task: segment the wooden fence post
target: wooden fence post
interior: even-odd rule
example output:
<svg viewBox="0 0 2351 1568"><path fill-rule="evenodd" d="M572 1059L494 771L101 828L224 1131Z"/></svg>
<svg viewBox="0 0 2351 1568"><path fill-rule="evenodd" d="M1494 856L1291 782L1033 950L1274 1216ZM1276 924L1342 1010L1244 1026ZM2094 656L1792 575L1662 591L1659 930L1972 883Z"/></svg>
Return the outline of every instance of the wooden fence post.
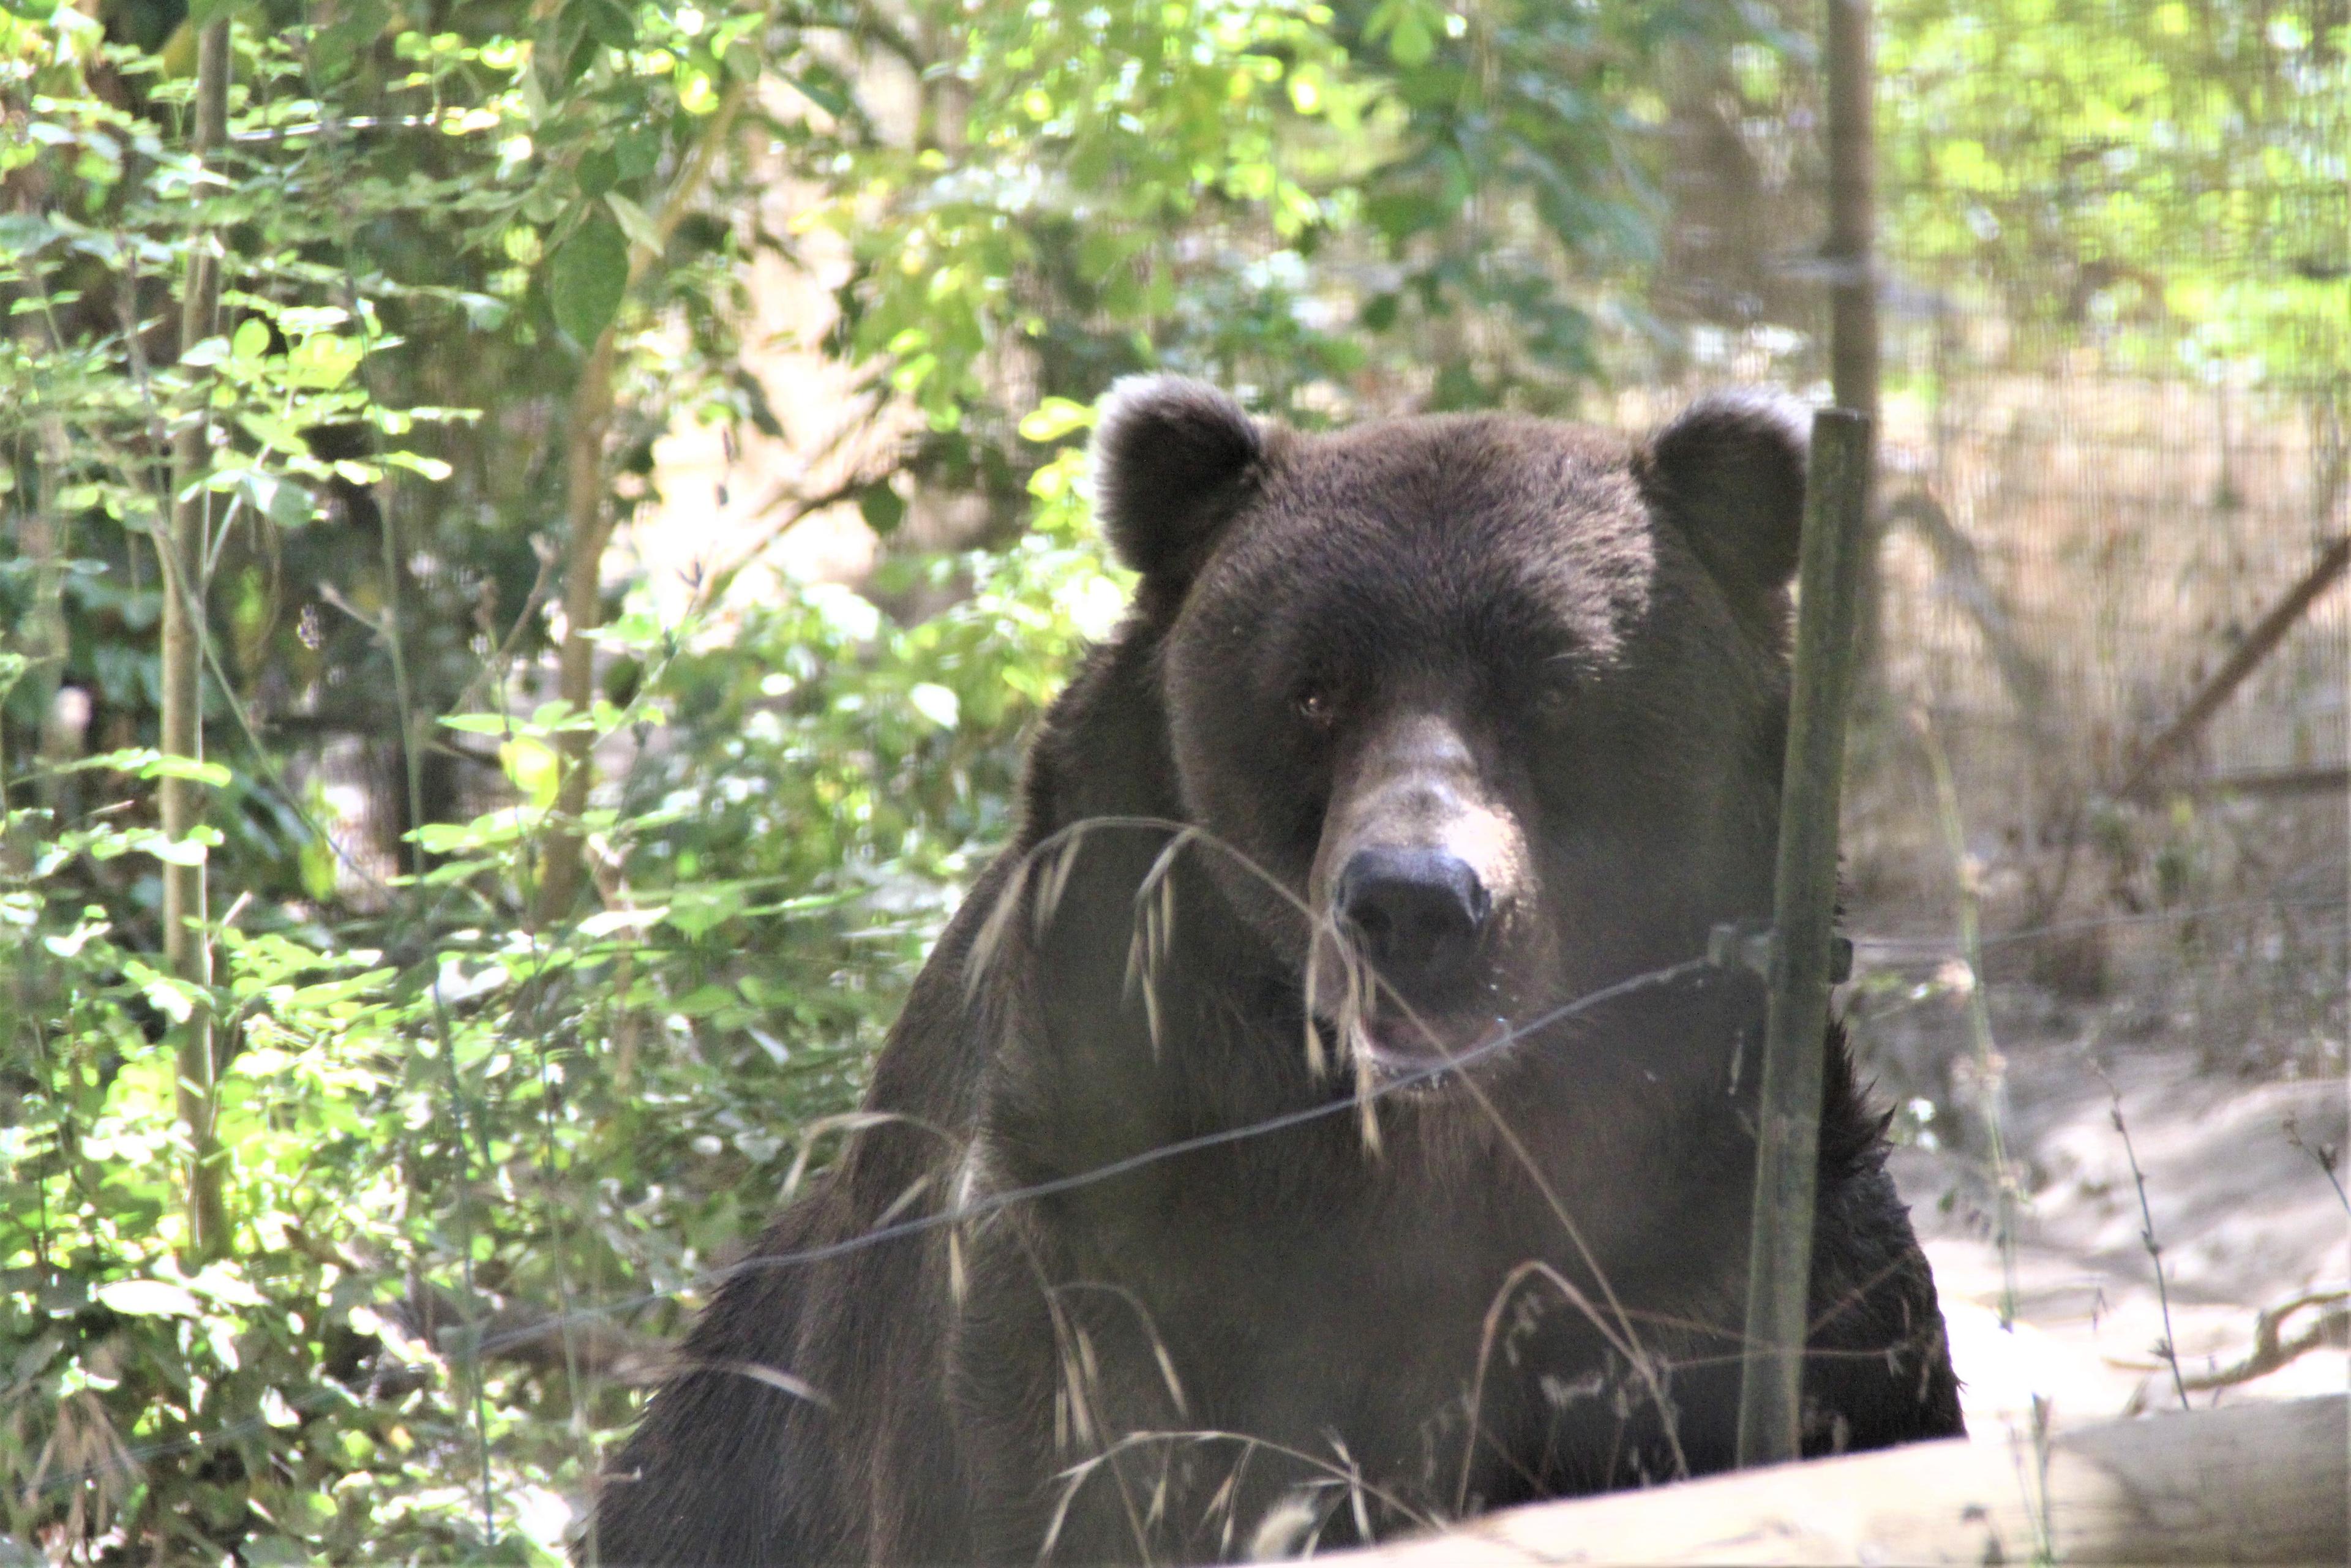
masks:
<svg viewBox="0 0 2351 1568"><path fill-rule="evenodd" d="M1823 39L1828 176L1827 235L1823 252L1830 280L1832 402L1871 419L1873 436L1880 411L1880 336L1875 230L1874 82L1871 0L1825 0ZM1856 602L1857 664L1864 672L1875 672L1880 661L1879 531L1873 512L1865 515L1865 543ZM1867 506L1875 464L1874 438L1868 444L1863 492Z"/></svg>
<svg viewBox="0 0 2351 1568"><path fill-rule="evenodd" d="M1819 1120L1829 998L1845 732L1857 653L1855 622L1867 543L1867 474L1872 421L1854 410L1826 409L1814 415L1800 562L1798 622L1790 722L1784 761L1773 922L1768 961L1769 1002L1758 1113L1758 1153L1737 1455L1740 1467L1779 1462L1798 1457L1799 1385L1807 1325Z"/></svg>

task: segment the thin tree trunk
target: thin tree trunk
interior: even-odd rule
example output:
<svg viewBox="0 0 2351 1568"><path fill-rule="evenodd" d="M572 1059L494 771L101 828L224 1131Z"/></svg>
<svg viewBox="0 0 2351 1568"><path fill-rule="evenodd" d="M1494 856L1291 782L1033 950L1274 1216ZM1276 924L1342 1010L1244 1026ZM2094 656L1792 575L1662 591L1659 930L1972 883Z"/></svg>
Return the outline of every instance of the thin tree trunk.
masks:
<svg viewBox="0 0 2351 1568"><path fill-rule="evenodd" d="M208 494L190 493L207 465L208 423L200 399L172 442L172 492L168 537L160 542L163 580L162 752L198 761L203 754L200 673L202 664L203 560ZM177 1112L190 1148L185 1193L191 1256L200 1262L225 1255L229 1239L216 1129L217 1098L213 1019L201 998L177 1033ZM163 865L163 918L166 961L174 975L195 988L211 984L204 863ZM201 163L224 145L231 61L229 23L211 23L200 32L192 154ZM221 275L209 235L199 233L190 250L179 340L183 355L212 333L217 313ZM169 839L183 841L204 815L200 781L168 776L160 781L162 828Z"/></svg>
<svg viewBox="0 0 2351 1568"><path fill-rule="evenodd" d="M601 623L601 564L613 527L605 495L604 446L613 408L614 329L608 325L589 354L573 395L567 444L567 545L560 598L566 631L559 651L559 695L577 712L587 711L594 698L594 644L588 634ZM548 838L538 890L537 923L543 927L562 917L575 901L581 879L583 838L574 826L587 807L593 779L590 734L569 730L559 738L563 771L555 806L560 824Z"/></svg>
<svg viewBox="0 0 2351 1568"><path fill-rule="evenodd" d="M559 653L558 695L577 714L588 711L595 698L593 632L601 624L601 558L613 532L604 464L606 440L614 406L617 321L607 325L589 352L572 397L566 450L566 514L568 532L560 601L566 623ZM582 885L584 838L577 824L587 808L593 782L592 734L574 729L558 737L562 768L556 804L557 824L546 840L533 919L542 929L565 916ZM740 80L731 83L651 224L664 246L700 195L747 96ZM633 287L660 259L659 249L638 244L631 246L627 287Z"/></svg>

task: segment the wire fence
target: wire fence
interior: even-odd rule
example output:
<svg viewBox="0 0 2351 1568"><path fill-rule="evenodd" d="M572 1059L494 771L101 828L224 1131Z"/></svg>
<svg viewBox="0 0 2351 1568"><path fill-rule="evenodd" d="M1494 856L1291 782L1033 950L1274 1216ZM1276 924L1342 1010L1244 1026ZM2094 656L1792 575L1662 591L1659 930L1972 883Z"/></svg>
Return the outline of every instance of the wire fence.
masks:
<svg viewBox="0 0 2351 1568"><path fill-rule="evenodd" d="M2284 13L2108 5L2004 20L1998 5L1880 5L1876 89L1883 550L1876 698L1857 733L1845 849L1854 907L1884 923L1935 925L1967 878L1992 931L2071 933L1994 946L1993 971L2088 1001L2132 1001L2187 1019L2217 1061L2335 1073L2345 1063L2346 673L2351 673L2351 592L2334 580L2293 614L2275 615L2351 533L2351 87L2342 4ZM1817 83L1754 52L1684 88L1671 122L1673 215L1656 303L1690 344L1689 379L1772 379L1813 394L1826 379ZM1968 852L1953 865L1918 746L1923 725L1950 758ZM2248 905L2231 921L2110 919L2219 903ZM1650 423L1676 393L1620 399L1621 422ZM1809 8L1780 9L1792 32L1813 28ZM2202 721L2174 726L2202 694Z"/></svg>

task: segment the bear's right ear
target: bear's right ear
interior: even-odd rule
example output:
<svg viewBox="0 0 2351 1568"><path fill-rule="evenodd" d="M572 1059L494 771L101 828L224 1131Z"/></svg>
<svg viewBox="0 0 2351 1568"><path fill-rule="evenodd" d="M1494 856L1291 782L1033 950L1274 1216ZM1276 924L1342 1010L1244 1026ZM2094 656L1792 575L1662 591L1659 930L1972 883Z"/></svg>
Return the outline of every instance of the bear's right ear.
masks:
<svg viewBox="0 0 2351 1568"><path fill-rule="evenodd" d="M1157 586L1180 591L1205 561L1216 538L1239 505L1268 452L1268 434L1225 393L1198 382L1164 374L1123 378L1108 392L1092 444L1091 469L1097 515L1120 559Z"/></svg>
<svg viewBox="0 0 2351 1568"><path fill-rule="evenodd" d="M1785 588L1795 572L1805 498L1808 432L1801 411L1787 400L1752 391L1704 395L1663 428L1635 457L1635 474L1653 507L1677 525L1697 555L1723 586L1740 598Z"/></svg>

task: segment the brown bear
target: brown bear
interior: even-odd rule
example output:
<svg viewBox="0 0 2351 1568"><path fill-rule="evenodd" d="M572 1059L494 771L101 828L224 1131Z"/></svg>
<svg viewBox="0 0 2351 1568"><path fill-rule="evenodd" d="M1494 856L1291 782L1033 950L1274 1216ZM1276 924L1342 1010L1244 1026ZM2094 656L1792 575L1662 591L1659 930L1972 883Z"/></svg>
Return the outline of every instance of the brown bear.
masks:
<svg viewBox="0 0 2351 1568"><path fill-rule="evenodd" d="M668 1385L607 1475L582 1558L610 1564L1194 1561L1363 1540L1510 1502L1670 1479L1732 1463L1762 998L1754 977L1703 963L1710 927L1770 912L1805 450L1791 412L1750 395L1706 398L1646 441L1501 414L1408 419L1313 436L1255 420L1205 385L1157 377L1113 389L1092 453L1100 522L1140 581L1129 617L1055 704L1031 749L1019 831L945 933L875 1068L862 1130L719 1289ZM1840 1039L1830 1040L1803 1407L1808 1452L1882 1446L1963 1429L1936 1294Z"/></svg>

